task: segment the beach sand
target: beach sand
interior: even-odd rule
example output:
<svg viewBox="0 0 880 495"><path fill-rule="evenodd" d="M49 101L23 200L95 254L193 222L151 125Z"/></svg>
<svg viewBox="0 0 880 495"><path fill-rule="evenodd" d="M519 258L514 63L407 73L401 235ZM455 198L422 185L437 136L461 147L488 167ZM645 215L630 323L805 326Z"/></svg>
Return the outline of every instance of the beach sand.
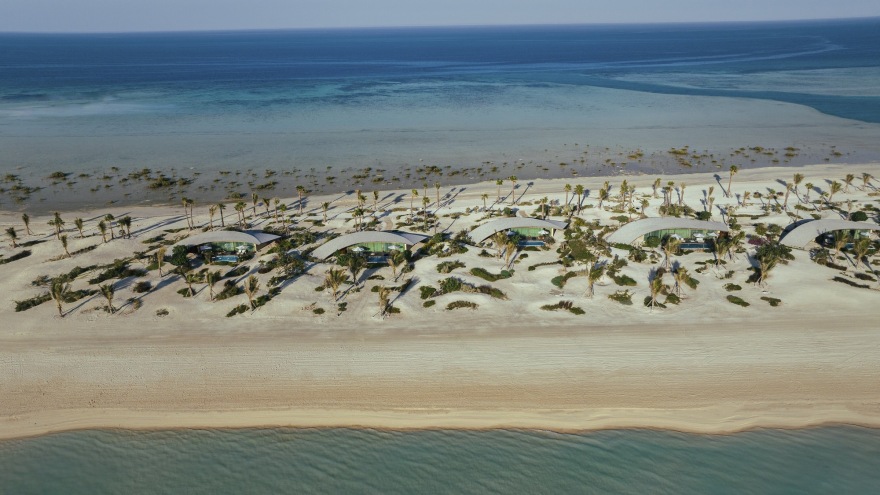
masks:
<svg viewBox="0 0 880 495"><path fill-rule="evenodd" d="M142 241L165 229L184 224L179 207L119 208L112 211L134 217L134 238L103 244L93 251L52 262L59 248L42 217L31 221L40 236L53 240L33 247L32 257L0 266L0 287L9 301L0 310L0 439L87 428L193 428L262 426L400 428L530 428L566 431L611 428L658 428L705 433L724 433L759 427L799 427L835 423L880 427L880 292L830 281L837 271L813 263L805 251L795 251L796 260L775 270L766 289L746 283L748 260L744 255L724 268L736 271L730 280L713 270L699 276L701 284L680 305L653 311L642 306L649 264L630 263L624 272L637 280L632 306L619 305L606 297L620 287L601 283L594 299L583 298L584 279L574 278L559 296L549 281L560 267L545 266L529 271L526 266L556 258L553 251L533 253L518 264L513 278L493 283L510 298L496 301L479 294L446 295L433 308L423 308L417 286L394 303L402 313L383 320L375 317L376 297L368 288L382 281L367 281L365 290L344 296L349 308L338 317L326 292L315 292L327 267L319 266L294 281L277 297L253 313L226 318L225 313L246 298L211 303L202 287L194 299L175 293L185 285L173 275L147 275L163 287L144 296L142 309L124 308L114 316L98 309L100 294L67 306L65 318L58 318L51 302L17 314L11 303L41 292L29 283L41 274L56 274L93 263L105 263L145 248ZM791 179L792 169L758 169L740 172L734 179L734 192L784 188L775 181ZM840 180L845 172L880 174L880 164L812 166L797 170L818 187L826 189L825 179ZM716 204L726 204L713 173L663 177L687 184L686 201L695 208L708 184L716 185ZM537 181L528 187L524 200L562 199L564 182L598 188L605 178L578 181ZM494 182L461 190L443 209L452 213L482 205L481 194L497 195ZM435 264L452 258L419 260L412 275L418 284L430 285L447 276L436 272ZM502 261L477 256L473 249L460 257L468 267L451 273L471 281L466 271L478 265L497 273ZM570 299L587 314L541 311L539 306ZM341 230L351 219L343 212L355 202L340 200L329 225ZM837 199L877 205L877 198L853 187ZM752 304L745 309L725 301L727 282L743 286L736 294ZM460 299L480 302L478 310L444 310L446 303ZM85 240L71 233L71 250L100 242L93 228ZM783 214L742 221L748 231L755 222L789 223ZM592 208L583 217L609 223L613 213ZM70 226L75 215L92 220L105 211L64 213ZM712 255L692 254L680 258L690 268ZM627 178L645 193L655 177ZM19 225L18 214L3 213L0 226ZM454 219L453 232L468 226L477 216ZM130 285L119 284L118 303L133 295ZM784 301L773 308L759 298L768 295ZM759 214L759 201L738 211ZM309 309L315 304L329 311L319 317ZM198 224L208 221L206 211L196 211ZM319 205L323 198L310 198L310 205ZM375 273L391 277L387 267ZM155 315L161 307L169 316Z"/></svg>

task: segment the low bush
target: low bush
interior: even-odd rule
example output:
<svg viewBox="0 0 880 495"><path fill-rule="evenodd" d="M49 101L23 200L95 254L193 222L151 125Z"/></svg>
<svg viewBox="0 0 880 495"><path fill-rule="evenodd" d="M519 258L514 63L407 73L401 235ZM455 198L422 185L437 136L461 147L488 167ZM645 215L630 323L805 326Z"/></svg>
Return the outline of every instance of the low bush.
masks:
<svg viewBox="0 0 880 495"><path fill-rule="evenodd" d="M746 307L750 306L750 304L737 296L729 295L725 298L732 303L742 307Z"/></svg>
<svg viewBox="0 0 880 495"><path fill-rule="evenodd" d="M152 288L152 284L148 281L142 281L136 283L133 287L133 292L138 293L142 293L149 292Z"/></svg>
<svg viewBox="0 0 880 495"><path fill-rule="evenodd" d="M163 308L156 311L156 315L159 317L163 317L168 315L169 313L169 311L167 309Z"/></svg>
<svg viewBox="0 0 880 495"><path fill-rule="evenodd" d="M551 283L555 286L563 289L568 280L578 275L578 273L574 271L570 271L562 275L556 276L551 279Z"/></svg>
<svg viewBox="0 0 880 495"><path fill-rule="evenodd" d="M321 315L325 313L325 309L319 307L312 310L313 314L317 315Z"/></svg>
<svg viewBox="0 0 880 495"><path fill-rule="evenodd" d="M861 284L840 276L836 276L831 279L834 281L843 283L853 287L860 288L870 288L870 286L866 284Z"/></svg>
<svg viewBox="0 0 880 495"><path fill-rule="evenodd" d="M479 267L471 269L470 274L478 277L490 282L494 282L498 280L506 279L512 277L514 272L511 270L502 270L498 275L494 274L482 268Z"/></svg>
<svg viewBox="0 0 880 495"><path fill-rule="evenodd" d="M222 278L236 278L241 276L248 272L249 268L245 265L241 265L227 272Z"/></svg>
<svg viewBox="0 0 880 495"><path fill-rule="evenodd" d="M742 290L742 287L739 285L731 283L728 283L723 286L725 290L729 292Z"/></svg>
<svg viewBox="0 0 880 495"><path fill-rule="evenodd" d="M423 303L423 307L427 308L430 307L434 306L436 304L436 300L428 300Z"/></svg>
<svg viewBox="0 0 880 495"><path fill-rule="evenodd" d="M542 310L551 311L562 310L566 310L576 315L582 315L586 312L581 308L574 306L573 301L561 301L555 304L549 305L540 306Z"/></svg>
<svg viewBox="0 0 880 495"><path fill-rule="evenodd" d="M621 304L626 305L632 305L632 293L628 290L619 290L614 293L609 295L608 294L608 298Z"/></svg>
<svg viewBox="0 0 880 495"><path fill-rule="evenodd" d="M11 256L7 258L0 258L0 265L9 263L29 256L33 253L29 250L24 250L18 252Z"/></svg>
<svg viewBox="0 0 880 495"><path fill-rule="evenodd" d="M224 282L223 288L220 293L215 294L215 300L224 300L229 298L243 293L244 292L242 288L238 286L233 280L228 280Z"/></svg>
<svg viewBox="0 0 880 495"><path fill-rule="evenodd" d="M449 303L446 307L447 310L452 310L461 308L478 309L478 304L468 301L459 300Z"/></svg>
<svg viewBox="0 0 880 495"><path fill-rule="evenodd" d="M420 288L420 298L423 300L427 299L434 295L436 293L437 289L431 286L423 286L421 287Z"/></svg>
<svg viewBox="0 0 880 495"><path fill-rule="evenodd" d="M615 275L611 277L618 286L636 286L637 284L635 280L625 275Z"/></svg>
<svg viewBox="0 0 880 495"><path fill-rule="evenodd" d="M766 296L764 296L760 298L760 299L768 302L771 307L776 307L778 306L783 302L779 299Z"/></svg>
<svg viewBox="0 0 880 495"><path fill-rule="evenodd" d="M15 311L18 312L24 311L30 309L50 300L51 300L51 296L48 292L40 295L27 299L19 301L15 301Z"/></svg>
<svg viewBox="0 0 880 495"><path fill-rule="evenodd" d="M858 279L866 281L876 281L876 278L875 278L870 275L863 273L855 273L856 274L854 276Z"/></svg>
<svg viewBox="0 0 880 495"><path fill-rule="evenodd" d="M457 268L461 268L465 267L465 264L459 261L445 261L440 263L436 266L437 272L443 274L447 274L451 272Z"/></svg>
<svg viewBox="0 0 880 495"><path fill-rule="evenodd" d="M238 314L246 313L250 308L247 304L242 304L235 307L226 314L226 317L230 317L234 316Z"/></svg>

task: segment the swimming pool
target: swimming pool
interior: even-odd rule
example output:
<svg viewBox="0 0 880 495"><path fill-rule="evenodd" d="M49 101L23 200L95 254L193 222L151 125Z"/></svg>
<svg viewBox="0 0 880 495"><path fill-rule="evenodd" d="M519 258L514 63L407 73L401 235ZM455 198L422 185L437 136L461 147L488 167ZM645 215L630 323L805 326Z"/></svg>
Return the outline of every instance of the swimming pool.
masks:
<svg viewBox="0 0 880 495"><path fill-rule="evenodd" d="M236 255L219 255L212 258L213 261L218 262L236 263L239 261L239 257Z"/></svg>
<svg viewBox="0 0 880 495"><path fill-rule="evenodd" d="M527 240L525 241L521 241L519 244L520 247L541 247L545 246L545 242L544 241L536 240Z"/></svg>

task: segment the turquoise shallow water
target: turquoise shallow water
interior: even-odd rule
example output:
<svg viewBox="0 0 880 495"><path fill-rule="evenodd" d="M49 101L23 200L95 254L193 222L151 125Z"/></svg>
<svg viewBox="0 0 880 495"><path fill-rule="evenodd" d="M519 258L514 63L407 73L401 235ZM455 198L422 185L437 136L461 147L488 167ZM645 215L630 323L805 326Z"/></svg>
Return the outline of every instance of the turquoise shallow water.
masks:
<svg viewBox="0 0 880 495"><path fill-rule="evenodd" d="M844 426L799 430L759 430L720 437L655 431L626 430L573 434L532 431L436 431L394 432L342 429L313 430L285 429L195 430L145 432L119 431L80 431L0 443L0 494L56 493L75 494L110 493L642 493L799 493L877 493L880 488L880 430Z"/></svg>

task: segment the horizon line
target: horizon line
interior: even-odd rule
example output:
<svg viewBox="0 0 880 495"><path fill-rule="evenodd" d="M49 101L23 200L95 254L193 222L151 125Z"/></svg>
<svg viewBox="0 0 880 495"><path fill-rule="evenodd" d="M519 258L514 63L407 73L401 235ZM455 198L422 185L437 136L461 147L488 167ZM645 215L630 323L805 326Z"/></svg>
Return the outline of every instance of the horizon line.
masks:
<svg viewBox="0 0 880 495"><path fill-rule="evenodd" d="M804 23L828 21L855 21L880 20L880 14L862 17L836 17L784 19L726 20L678 21L636 22L613 21L590 23L581 22L565 23L530 23L494 24L426 24L400 25L348 26L277 27L249 28L209 28L154 30L149 29L121 31L0 31L0 35L16 34L25 35L51 35L148 34L260 32L304 31L384 30L397 29L437 29L504 28L527 27L612 27L635 26L665 26L728 25L768 24L779 23Z"/></svg>

